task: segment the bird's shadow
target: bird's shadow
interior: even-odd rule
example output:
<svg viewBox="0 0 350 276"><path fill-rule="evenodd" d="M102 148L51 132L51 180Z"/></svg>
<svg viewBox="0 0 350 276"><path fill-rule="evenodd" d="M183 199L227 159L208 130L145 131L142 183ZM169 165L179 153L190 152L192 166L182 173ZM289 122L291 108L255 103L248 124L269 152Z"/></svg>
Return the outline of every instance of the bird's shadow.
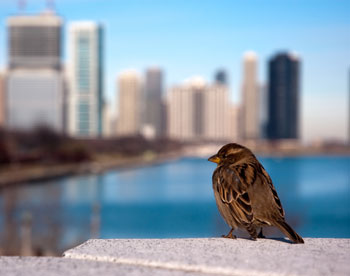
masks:
<svg viewBox="0 0 350 276"><path fill-rule="evenodd" d="M290 244L295 244L293 242L288 239L284 238L264 238L267 239L274 240Z"/></svg>
<svg viewBox="0 0 350 276"><path fill-rule="evenodd" d="M282 238L276 238L267 237L263 238L258 238L257 240L272 240L286 243L290 244L294 244L293 242L285 238L281 237ZM240 237L240 239L243 239L248 240L253 242L256 241L256 240L250 239L252 238L244 237Z"/></svg>

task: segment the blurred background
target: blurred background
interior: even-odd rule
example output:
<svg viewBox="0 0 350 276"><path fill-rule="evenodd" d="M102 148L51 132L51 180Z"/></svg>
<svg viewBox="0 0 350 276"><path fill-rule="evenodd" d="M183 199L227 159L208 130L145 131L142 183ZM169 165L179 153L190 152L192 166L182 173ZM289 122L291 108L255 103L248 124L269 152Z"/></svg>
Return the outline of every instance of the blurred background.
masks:
<svg viewBox="0 0 350 276"><path fill-rule="evenodd" d="M144 0L113 1L99 0L1 0L0 8L0 255L60 255L65 250L91 238L151 238L218 237L229 230L217 211L211 185L211 175L216 166L206 160L227 142L238 142L252 149L271 176L286 211L286 220L304 237L350 238L350 3L346 1L323 0L263 1L188 0L184 1ZM268 236L277 237L282 234L273 228L265 230Z"/></svg>

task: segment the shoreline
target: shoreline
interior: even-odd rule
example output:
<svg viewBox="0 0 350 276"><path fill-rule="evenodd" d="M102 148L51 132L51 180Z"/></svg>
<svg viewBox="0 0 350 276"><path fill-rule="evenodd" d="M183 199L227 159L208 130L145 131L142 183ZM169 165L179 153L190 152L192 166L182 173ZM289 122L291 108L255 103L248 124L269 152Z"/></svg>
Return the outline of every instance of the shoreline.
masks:
<svg viewBox="0 0 350 276"><path fill-rule="evenodd" d="M23 165L19 165L13 164L4 168L0 168L0 190L14 186L21 185L64 177L86 174L100 174L109 170L122 170L138 168L157 165L166 162L176 160L182 157L181 154L168 153L150 157L144 156L137 156L129 158L122 158L100 157L92 161L81 163L59 164L47 164Z"/></svg>
<svg viewBox="0 0 350 276"><path fill-rule="evenodd" d="M156 154L147 152L142 155L127 158L114 155L103 155L97 156L95 160L82 163L58 164L49 164L19 165L13 164L6 167L0 167L0 190L14 186L27 184L76 175L89 174L99 174L111 170L126 170L151 166L157 165L183 158L205 158L209 156L217 150L218 146L214 145L207 147L199 147L185 148L180 151ZM300 149L298 150L288 151L280 150L275 151L267 150L255 150L256 156L266 158L279 158L298 157L302 156L307 157L328 156L333 157L337 156L342 157L350 156L350 151L328 151L311 149L307 150Z"/></svg>

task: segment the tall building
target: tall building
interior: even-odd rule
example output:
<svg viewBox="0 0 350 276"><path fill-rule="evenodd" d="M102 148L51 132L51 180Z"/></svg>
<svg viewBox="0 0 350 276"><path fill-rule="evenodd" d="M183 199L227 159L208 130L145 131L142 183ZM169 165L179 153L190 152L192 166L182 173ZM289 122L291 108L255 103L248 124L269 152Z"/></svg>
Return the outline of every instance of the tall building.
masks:
<svg viewBox="0 0 350 276"><path fill-rule="evenodd" d="M128 70L120 74L118 80L119 102L119 108L118 110L119 114L117 124L117 134L120 136L130 136L139 134L141 130L141 111L142 91L142 87L141 78L137 72L133 70Z"/></svg>
<svg viewBox="0 0 350 276"><path fill-rule="evenodd" d="M39 125L45 125L59 132L63 131L64 126L63 117L63 102L64 81L61 69L61 37L62 19L51 11L46 11L37 15L21 15L9 17L7 21L8 33L8 75L6 85L6 108L7 106L6 127L14 129L30 129Z"/></svg>
<svg viewBox="0 0 350 276"><path fill-rule="evenodd" d="M350 147L350 68L348 71L348 144Z"/></svg>
<svg viewBox="0 0 350 276"><path fill-rule="evenodd" d="M289 53L279 53L270 59L269 64L269 69L268 106L268 113L267 136L268 139L297 139L299 136L298 130L299 110L299 97L300 93L299 89L299 66L300 62L298 57L296 55Z"/></svg>
<svg viewBox="0 0 350 276"><path fill-rule="evenodd" d="M31 69L36 68L46 68L59 69L61 66L61 32L62 22L61 18L56 15L51 11L46 11L36 15L21 15L9 17L7 21L8 29L8 39L9 45L8 49L9 53L9 69L20 69L27 68Z"/></svg>
<svg viewBox="0 0 350 276"><path fill-rule="evenodd" d="M259 87L260 101L259 110L259 114L260 120L259 118L260 128L260 133L259 137L265 140L267 131L266 132L267 127L268 117L268 102L267 89L267 85L265 84L261 84Z"/></svg>
<svg viewBox="0 0 350 276"><path fill-rule="evenodd" d="M167 100L168 122L168 134L169 138L179 140L188 141L202 138L204 125L203 126L204 118L204 91L206 87L205 81L198 76L187 81L185 84L176 86L170 89Z"/></svg>
<svg viewBox="0 0 350 276"><path fill-rule="evenodd" d="M224 85L228 85L228 80L226 71L223 69L218 70L215 74L215 83L218 84Z"/></svg>
<svg viewBox="0 0 350 276"><path fill-rule="evenodd" d="M204 100L205 104L204 109L204 124L204 137L206 140L217 141L224 141L231 140L232 130L231 128L234 127L235 122L232 121L231 112L232 105L229 96L228 87L225 85L214 84L207 87L204 96Z"/></svg>
<svg viewBox="0 0 350 276"><path fill-rule="evenodd" d="M181 140L189 140L194 136L193 131L193 123L192 112L193 98L191 92L189 88L184 86L179 85L171 88L167 94L167 136L172 139Z"/></svg>
<svg viewBox="0 0 350 276"><path fill-rule="evenodd" d="M102 135L103 121L103 27L98 23L87 21L71 23L69 27L69 66L68 70L69 96L68 119L68 133L73 136L94 137Z"/></svg>
<svg viewBox="0 0 350 276"><path fill-rule="evenodd" d="M151 136L158 137L163 136L162 117L162 101L163 79L163 75L162 71L158 68L154 67L155 68L149 68L146 72L145 85L145 89L143 111L143 119L142 123L145 130L149 130L151 132Z"/></svg>
<svg viewBox="0 0 350 276"><path fill-rule="evenodd" d="M230 105L229 118L229 134L228 141L234 142L238 140L240 138L239 135L239 127L238 120L239 116L240 106L232 104Z"/></svg>
<svg viewBox="0 0 350 276"><path fill-rule="evenodd" d="M4 127L5 121L5 73L1 71L0 72L0 129Z"/></svg>
<svg viewBox="0 0 350 276"><path fill-rule="evenodd" d="M242 100L241 118L242 122L241 123L242 131L241 135L243 139L255 139L259 138L259 131L260 127L259 120L259 109L260 105L259 96L259 88L257 80L257 55L253 52L245 52L243 59L243 72L242 95Z"/></svg>
<svg viewBox="0 0 350 276"><path fill-rule="evenodd" d="M6 99L7 111L6 122L6 126L11 129L24 129L29 130L39 126L47 126L59 132L63 132L63 88L64 90L63 76L58 72L50 70L21 70L17 69L14 71L9 71L6 88L7 88Z"/></svg>
<svg viewBox="0 0 350 276"><path fill-rule="evenodd" d="M116 125L114 112L115 110L113 109L111 104L107 102L104 106L103 113L103 137L112 137L116 135L116 131L115 126Z"/></svg>
<svg viewBox="0 0 350 276"><path fill-rule="evenodd" d="M203 79L197 77L192 79L183 85L174 87L170 90L167 100L168 118L168 136L173 139L188 141L206 140L213 141L226 141L230 140L231 130L231 105L227 86L218 84L211 85L207 85Z"/></svg>

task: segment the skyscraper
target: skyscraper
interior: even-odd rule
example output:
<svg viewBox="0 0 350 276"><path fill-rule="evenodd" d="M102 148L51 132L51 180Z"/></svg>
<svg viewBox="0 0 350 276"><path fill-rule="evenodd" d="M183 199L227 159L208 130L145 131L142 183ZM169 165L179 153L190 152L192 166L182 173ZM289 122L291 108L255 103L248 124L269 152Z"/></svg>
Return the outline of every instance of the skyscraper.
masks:
<svg viewBox="0 0 350 276"><path fill-rule="evenodd" d="M194 138L203 138L205 130L205 116L204 118L205 112L205 94L207 87L207 86L204 80L199 77L197 77L192 79L188 85L193 98L192 112L193 130Z"/></svg>
<svg viewBox="0 0 350 276"><path fill-rule="evenodd" d="M241 113L242 138L247 139L255 139L259 138L259 127L260 129L259 120L259 89L257 79L257 55L253 52L245 52L243 59L243 72L242 95L242 100L243 98Z"/></svg>
<svg viewBox="0 0 350 276"><path fill-rule="evenodd" d="M108 102L104 105L103 112L103 137L112 137L116 136L116 126L114 110L116 108L112 108L112 105Z"/></svg>
<svg viewBox="0 0 350 276"><path fill-rule="evenodd" d="M51 11L46 11L37 15L21 15L9 17L7 21L8 31L8 56L9 58L7 83L6 88L6 104L7 108L6 127L17 129L30 129L39 125L45 125L59 131L63 131L63 95L64 85L63 76L61 70L61 35L62 19Z"/></svg>
<svg viewBox="0 0 350 276"><path fill-rule="evenodd" d="M255 139L259 138L259 89L257 79L257 55L253 52L245 52L243 59L243 72L242 95L242 103L241 116L242 138L247 139Z"/></svg>
<svg viewBox="0 0 350 276"><path fill-rule="evenodd" d="M179 85L172 87L167 95L167 134L169 138L179 140L189 140L194 139L195 135L194 134L193 106L193 95L191 90L189 86Z"/></svg>
<svg viewBox="0 0 350 276"><path fill-rule="evenodd" d="M137 72L133 70L123 71L119 76L118 80L119 100L119 110L118 108L119 115L117 125L117 135L122 136L136 135L140 133L141 127L141 109L142 91L142 87L141 78Z"/></svg>
<svg viewBox="0 0 350 276"><path fill-rule="evenodd" d="M61 18L56 15L51 11L45 11L37 15L21 15L9 17L7 21L8 28L9 56L9 69L20 69L27 68L31 69L36 68L46 68L59 69L61 66L61 30L62 22Z"/></svg>
<svg viewBox="0 0 350 276"><path fill-rule="evenodd" d="M267 138L266 137L266 131L268 119L268 104L267 85L265 84L260 84L259 87L259 93L260 97L259 112L260 132L259 137L263 139Z"/></svg>
<svg viewBox="0 0 350 276"><path fill-rule="evenodd" d="M350 69L349 67L348 74L348 144L350 147Z"/></svg>
<svg viewBox="0 0 350 276"><path fill-rule="evenodd" d="M206 87L205 81L200 77L195 77L190 79L185 83L171 88L168 94L167 104L168 116L168 136L173 139L189 141L197 139L202 139L204 134L204 112L205 105L204 100L204 94Z"/></svg>
<svg viewBox="0 0 350 276"><path fill-rule="evenodd" d="M268 103L268 113L267 136L268 139L297 139L299 136L298 130L299 108L299 66L300 62L298 57L294 54L288 53L279 53L270 59L269 64L269 72Z"/></svg>
<svg viewBox="0 0 350 276"><path fill-rule="evenodd" d="M162 100L163 78L163 72L158 68L154 67L150 68L146 71L145 86L144 102L143 111L143 119L142 121L143 127L148 128L153 132L153 136L157 137L162 136Z"/></svg>
<svg viewBox="0 0 350 276"><path fill-rule="evenodd" d="M69 27L69 65L68 74L69 92L68 125L69 134L73 136L78 136L93 137L102 135L103 105L103 31L102 26L97 23L88 21L71 23Z"/></svg>
<svg viewBox="0 0 350 276"><path fill-rule="evenodd" d="M189 141L199 140L220 141L228 141L232 132L231 123L231 105L228 92L228 86L218 84L210 85L206 84L203 79L197 77L191 79L186 83L182 85L174 87L169 92L167 100L168 118L168 136L173 139Z"/></svg>
<svg viewBox="0 0 350 276"><path fill-rule="evenodd" d="M232 139L231 134L232 134L231 127L234 127L235 122L232 122L231 103L229 96L228 87L225 85L216 84L207 86L205 92L203 93L204 97L204 110L203 114L204 122L203 121L204 131L203 136L205 140L216 141L227 141Z"/></svg>
<svg viewBox="0 0 350 276"><path fill-rule="evenodd" d="M229 137L230 141L235 141L239 140L239 126L238 122L240 107L239 105L231 104L230 109L230 120L229 124L230 132Z"/></svg>
<svg viewBox="0 0 350 276"><path fill-rule="evenodd" d="M222 69L218 70L215 74L215 83L217 84L228 85L227 73L226 72L224 69Z"/></svg>
<svg viewBox="0 0 350 276"><path fill-rule="evenodd" d="M2 71L0 71L0 128L4 127L5 119L5 73Z"/></svg>

